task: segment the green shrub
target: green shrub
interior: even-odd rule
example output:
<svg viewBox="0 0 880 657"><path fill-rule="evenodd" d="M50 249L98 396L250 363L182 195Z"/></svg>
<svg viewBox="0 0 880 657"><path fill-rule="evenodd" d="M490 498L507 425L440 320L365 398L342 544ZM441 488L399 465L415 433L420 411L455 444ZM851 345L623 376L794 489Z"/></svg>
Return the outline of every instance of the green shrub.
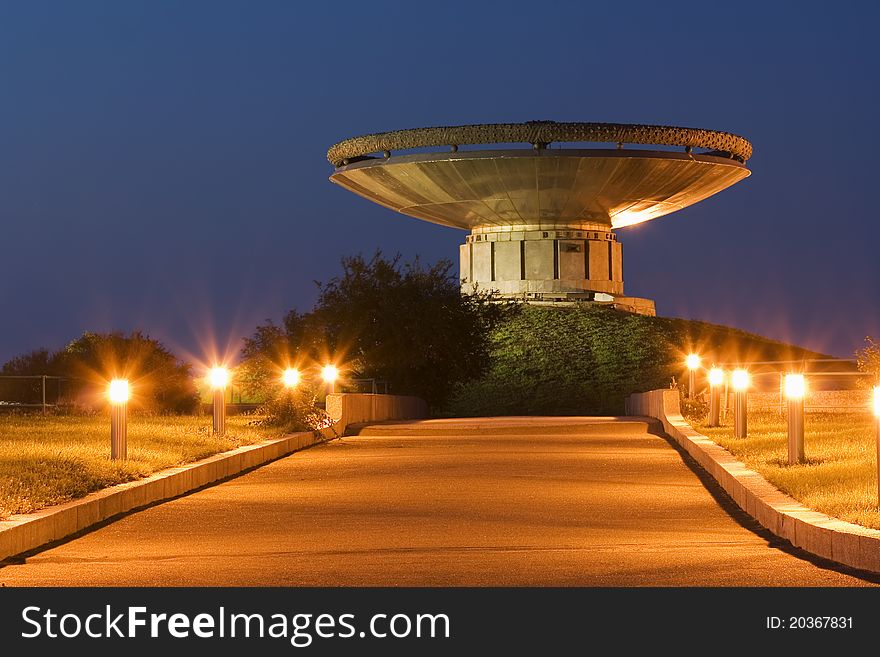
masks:
<svg viewBox="0 0 880 657"><path fill-rule="evenodd" d="M704 398L698 397L693 399L682 397L680 403L681 412L683 417L691 423L701 423L705 422L709 411L709 404Z"/></svg>
<svg viewBox="0 0 880 657"><path fill-rule="evenodd" d="M314 431L330 425L330 418L318 404L318 391L309 384L301 384L292 390L281 390L277 392L257 410L256 414L261 418L253 424L283 429L285 432Z"/></svg>
<svg viewBox="0 0 880 657"><path fill-rule="evenodd" d="M477 380L457 385L442 413L448 416L515 415L618 415L623 413L625 397L631 393L669 387L672 382L685 380L684 356L693 348L704 354L704 364L708 366L713 361L726 362L823 357L816 353L731 328L697 321L636 315L592 304L564 307L525 306L491 331L487 373Z"/></svg>
<svg viewBox="0 0 880 657"><path fill-rule="evenodd" d="M880 345L871 336L865 337L866 346L860 349L855 352L858 370L872 376L859 379L859 384L865 387L877 385L880 381Z"/></svg>

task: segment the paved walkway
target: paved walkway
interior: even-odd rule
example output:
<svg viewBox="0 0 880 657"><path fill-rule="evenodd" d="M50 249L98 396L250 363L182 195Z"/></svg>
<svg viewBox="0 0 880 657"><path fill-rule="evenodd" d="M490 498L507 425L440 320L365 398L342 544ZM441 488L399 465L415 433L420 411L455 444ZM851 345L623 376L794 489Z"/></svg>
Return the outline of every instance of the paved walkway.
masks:
<svg viewBox="0 0 880 657"><path fill-rule="evenodd" d="M232 480L125 517L71 541L0 568L0 585L407 585L576 585L599 586L670 585L864 585L868 582L782 546L735 508L711 482L704 483L667 441L648 432L646 422L582 418L491 418L472 420L440 420L373 426L354 436L306 450Z"/></svg>

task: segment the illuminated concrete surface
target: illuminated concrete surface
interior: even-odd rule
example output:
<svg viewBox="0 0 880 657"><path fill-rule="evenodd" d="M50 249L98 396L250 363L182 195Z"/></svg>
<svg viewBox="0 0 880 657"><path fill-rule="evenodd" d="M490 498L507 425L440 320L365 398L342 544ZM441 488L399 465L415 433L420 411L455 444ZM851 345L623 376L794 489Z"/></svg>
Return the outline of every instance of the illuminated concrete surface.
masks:
<svg viewBox="0 0 880 657"><path fill-rule="evenodd" d="M703 482L666 440L647 432L647 423L569 418L503 418L412 422L370 427L363 434L306 450L222 484L128 516L85 535L0 569L0 585L576 585L599 586L668 585L866 585L867 581L783 545L737 509L712 482Z"/></svg>

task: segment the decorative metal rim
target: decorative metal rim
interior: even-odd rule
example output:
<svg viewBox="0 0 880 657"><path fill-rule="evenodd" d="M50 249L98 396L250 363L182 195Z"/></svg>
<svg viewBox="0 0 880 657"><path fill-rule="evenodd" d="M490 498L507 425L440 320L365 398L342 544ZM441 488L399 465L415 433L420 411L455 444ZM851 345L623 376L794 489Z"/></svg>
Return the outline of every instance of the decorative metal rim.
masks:
<svg viewBox="0 0 880 657"><path fill-rule="evenodd" d="M688 150L698 148L729 154L730 158L745 163L752 155L752 145L748 140L735 134L704 129L668 126L629 124L535 121L523 123L486 124L411 129L365 135L344 140L330 147L327 154L328 161L338 168L372 153L384 153L387 158L392 151L425 147L448 146L455 149L462 144L529 143L536 148L544 148L552 142L596 142L603 143L681 146Z"/></svg>
<svg viewBox="0 0 880 657"><path fill-rule="evenodd" d="M460 149L454 152L421 151L401 153L390 158L368 156L353 158L330 174L330 179L349 171L383 165L388 162L396 164L430 162L441 160L446 161L492 159L500 157L515 158L542 156L549 157L604 158L662 159L696 161L720 164L739 168L750 174L748 168L737 158L732 158L728 152L722 154L693 151L689 153L669 150L654 150L639 148L614 149L610 148L575 148L536 150L524 149Z"/></svg>

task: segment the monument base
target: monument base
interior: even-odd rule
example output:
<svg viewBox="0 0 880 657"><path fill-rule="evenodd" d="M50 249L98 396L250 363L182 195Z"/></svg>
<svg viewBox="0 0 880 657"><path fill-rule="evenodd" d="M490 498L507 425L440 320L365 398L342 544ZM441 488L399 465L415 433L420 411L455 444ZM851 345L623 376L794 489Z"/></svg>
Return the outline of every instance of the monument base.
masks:
<svg viewBox="0 0 880 657"><path fill-rule="evenodd" d="M531 305L550 307L571 307L586 304L591 304L610 307L622 311L649 316L656 316L655 304L653 300L645 298L603 295L598 294L593 297L572 295L564 297L557 297L549 295L515 297L507 296L512 299L516 298Z"/></svg>
<svg viewBox="0 0 880 657"><path fill-rule="evenodd" d="M555 304L593 302L640 314L655 315L654 301L624 295L621 245L608 227L583 224L553 228L525 227L521 230L475 229L460 248L460 274L463 292L471 292L475 289L496 291L503 297L539 304Z"/></svg>

